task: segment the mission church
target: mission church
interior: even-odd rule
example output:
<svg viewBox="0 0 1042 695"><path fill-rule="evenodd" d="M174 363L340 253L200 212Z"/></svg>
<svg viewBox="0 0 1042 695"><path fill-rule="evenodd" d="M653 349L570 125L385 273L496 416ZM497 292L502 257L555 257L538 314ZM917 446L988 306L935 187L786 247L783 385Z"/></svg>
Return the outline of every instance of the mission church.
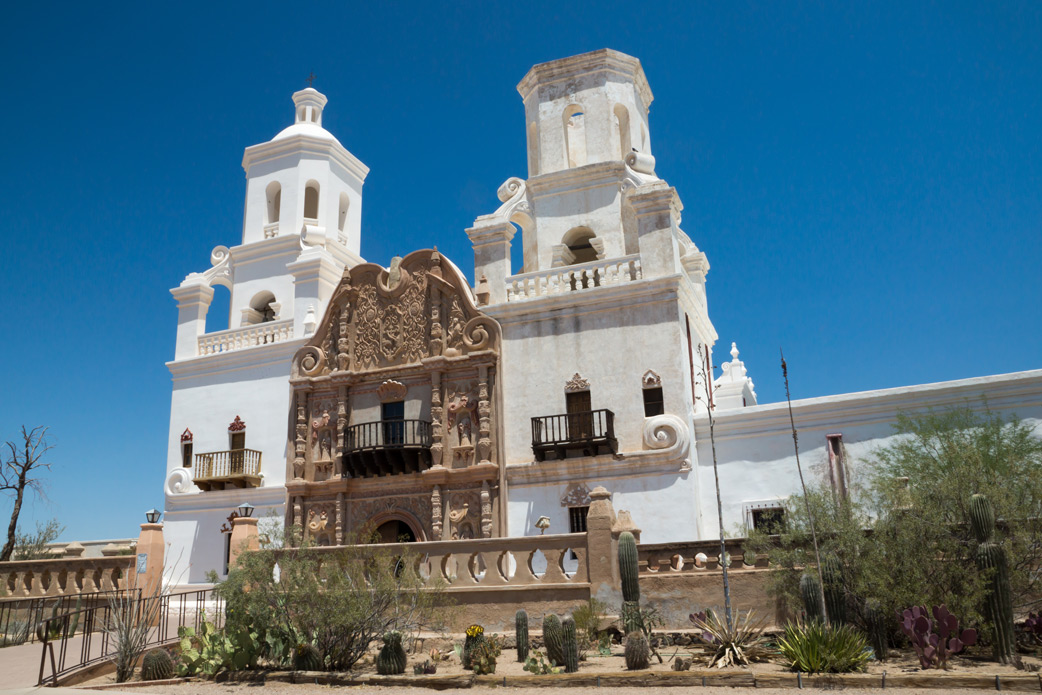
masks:
<svg viewBox="0 0 1042 695"><path fill-rule="evenodd" d="M433 249L418 249L384 267L360 257L362 188L369 169L321 125L327 97L310 87L293 94L294 122L272 139L245 149L246 199L241 244L213 249L210 269L191 273L172 291L178 311L165 495L169 580L202 585L208 571L228 572L230 512L244 502L299 527L317 545L340 545L372 532L382 541L433 541L585 532L591 490L605 488L621 523L639 531L641 543L672 543L729 536L777 518L782 501L799 488L786 403L760 404L735 344L726 342L719 377L712 379L718 339L707 305L708 258L682 228L680 194L656 173L648 116L653 94L638 59L610 49L535 65L519 83L527 134L528 178L508 178L497 193L502 205L465 230L474 248L473 274ZM843 493L859 459L890 440L896 412L987 400L988 406L1042 426L1042 370L793 401L803 463ZM230 289L232 328L208 334L204 325L216 284ZM712 414L724 512L720 529L709 435Z"/></svg>

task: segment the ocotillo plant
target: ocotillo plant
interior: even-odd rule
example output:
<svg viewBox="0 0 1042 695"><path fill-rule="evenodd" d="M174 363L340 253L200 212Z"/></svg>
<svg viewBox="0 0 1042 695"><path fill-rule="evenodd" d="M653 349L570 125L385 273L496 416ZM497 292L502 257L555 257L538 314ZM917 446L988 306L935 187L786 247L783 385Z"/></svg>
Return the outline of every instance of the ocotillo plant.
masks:
<svg viewBox="0 0 1042 695"><path fill-rule="evenodd" d="M527 660L529 651L528 615L524 609L519 609L515 616L515 632L517 657L517 661L523 663Z"/></svg>
<svg viewBox="0 0 1042 695"><path fill-rule="evenodd" d="M976 564L981 571L989 573L985 603L985 612L993 631L992 642L994 659L1002 663L1010 663L1014 660L1015 640L1011 592L1007 557L1004 548L994 540L995 517L991 502L983 495L975 494L970 497L970 518L972 530L979 544L976 553Z"/></svg>

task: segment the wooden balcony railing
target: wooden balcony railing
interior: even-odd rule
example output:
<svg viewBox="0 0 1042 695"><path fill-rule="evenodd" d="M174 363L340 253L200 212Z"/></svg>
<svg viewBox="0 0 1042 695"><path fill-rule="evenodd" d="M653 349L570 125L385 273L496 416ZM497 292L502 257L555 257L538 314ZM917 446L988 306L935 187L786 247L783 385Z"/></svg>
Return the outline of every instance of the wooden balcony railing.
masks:
<svg viewBox="0 0 1042 695"><path fill-rule="evenodd" d="M430 466L430 448L432 443L431 422L422 420L386 420L353 425L346 429L344 457L346 472L355 477L364 477L419 472Z"/></svg>
<svg viewBox="0 0 1042 695"><path fill-rule="evenodd" d="M235 450L196 454L193 472L193 480L197 487L204 491L216 489L258 487L261 481L261 452L250 449L239 449Z"/></svg>
<svg viewBox="0 0 1042 695"><path fill-rule="evenodd" d="M614 431L614 412L605 409L536 417L532 417L532 446L537 461L543 461L548 458L561 459L566 458L569 451L579 451L583 457L617 452L617 442Z"/></svg>

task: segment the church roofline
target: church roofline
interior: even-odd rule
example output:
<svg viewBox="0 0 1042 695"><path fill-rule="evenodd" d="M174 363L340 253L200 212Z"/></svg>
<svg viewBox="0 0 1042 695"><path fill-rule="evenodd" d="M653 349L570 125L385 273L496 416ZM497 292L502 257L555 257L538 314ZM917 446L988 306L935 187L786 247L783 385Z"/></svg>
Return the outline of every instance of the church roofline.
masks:
<svg viewBox="0 0 1042 695"><path fill-rule="evenodd" d="M516 87L523 99L527 99L536 86L572 79L580 75L604 70L618 73L633 80L640 94L645 109L649 108L654 98L639 59L612 49L605 48L599 50L538 64L532 67Z"/></svg>

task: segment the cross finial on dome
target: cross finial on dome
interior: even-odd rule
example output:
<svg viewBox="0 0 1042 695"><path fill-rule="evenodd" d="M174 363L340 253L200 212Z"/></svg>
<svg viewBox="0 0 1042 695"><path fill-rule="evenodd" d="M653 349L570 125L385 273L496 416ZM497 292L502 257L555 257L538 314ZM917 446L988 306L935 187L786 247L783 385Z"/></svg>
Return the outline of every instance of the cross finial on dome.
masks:
<svg viewBox="0 0 1042 695"><path fill-rule="evenodd" d="M312 87L313 82L316 77L313 72L314 71L309 71L309 75L306 79L307 85L308 88Z"/></svg>
<svg viewBox="0 0 1042 695"><path fill-rule="evenodd" d="M730 352L733 361L737 361L739 353L739 350L737 349L736 342L732 342L732 346Z"/></svg>

